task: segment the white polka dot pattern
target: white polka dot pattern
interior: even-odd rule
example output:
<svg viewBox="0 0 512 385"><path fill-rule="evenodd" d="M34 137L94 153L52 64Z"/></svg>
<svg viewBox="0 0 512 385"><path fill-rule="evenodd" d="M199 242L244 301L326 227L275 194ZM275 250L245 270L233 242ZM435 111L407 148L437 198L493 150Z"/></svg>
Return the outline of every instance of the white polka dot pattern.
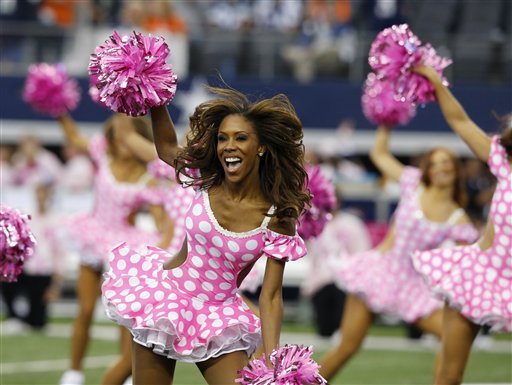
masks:
<svg viewBox="0 0 512 385"><path fill-rule="evenodd" d="M143 263L130 263L137 258L134 251L129 250L126 256L120 255L126 252L126 247L121 245L113 251L113 261L102 286L104 302L110 318L130 328L136 342L152 348L155 352L181 361L194 362L201 361L228 351L243 350L251 355L260 342L260 322L238 295L237 278L240 271L263 255L284 260L295 260L305 255L306 250L303 240L298 236L288 236L276 233L265 228L269 220L264 220L261 226L248 232L236 233L222 228L216 220L210 207L207 191L199 191L193 198L185 220L189 254L182 265L171 270L163 270L163 265L171 256L168 252L154 247L148 247L147 252L142 254ZM138 285L134 290L126 270L137 268ZM141 268L146 262L152 264L149 269ZM120 268L118 261L122 261L127 265Z"/></svg>
<svg viewBox="0 0 512 385"><path fill-rule="evenodd" d="M494 225L494 238L492 246L485 250L481 250L478 244L467 246L460 246L443 250L433 250L413 255L414 266L424 277L433 290L442 298L448 300L451 305L460 311L463 316L480 325L487 324L497 331L512 331L512 253L511 249L512 227L512 177L505 149L499 143L499 136L493 136L488 163L491 171L496 177L498 181L491 204L489 219ZM450 268L441 269L433 264L433 260L441 259L441 267L448 263Z"/></svg>
<svg viewBox="0 0 512 385"><path fill-rule="evenodd" d="M79 251L81 258L81 263L99 271L103 269L108 261L109 251L120 242L127 240L130 247L136 248L147 243L158 243L158 233L144 231L129 224L127 219L133 211L152 196L150 188L146 187L145 182L137 183L127 183L117 182L110 171L106 151L107 145L104 136L96 136L91 139L89 150L97 168L95 179L95 202L93 212L76 216L68 220L64 226L66 231Z"/></svg>
<svg viewBox="0 0 512 385"><path fill-rule="evenodd" d="M471 225L453 225L446 223L431 222L424 217L418 202L419 193L420 171L412 167L405 167L400 180L401 198L394 214L395 236L393 247L384 254L374 250L367 251L350 257L341 259L335 273L336 284L344 290L362 298L372 311L397 316L408 322L412 322L430 314L435 310L442 307L443 303L434 297L420 275L415 271L410 256L415 251L428 250L438 246L444 241L450 239L459 241L474 242L478 236L478 232Z"/></svg>

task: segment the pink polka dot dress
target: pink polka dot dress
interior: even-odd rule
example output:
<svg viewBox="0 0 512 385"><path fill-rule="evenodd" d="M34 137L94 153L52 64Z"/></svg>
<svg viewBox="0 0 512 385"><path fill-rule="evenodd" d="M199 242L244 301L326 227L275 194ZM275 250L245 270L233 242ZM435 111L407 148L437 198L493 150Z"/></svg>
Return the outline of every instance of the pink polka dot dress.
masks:
<svg viewBox="0 0 512 385"><path fill-rule="evenodd" d="M66 236L72 239L72 246L79 251L82 264L99 271L103 270L107 261L110 250L121 241L128 239L131 247L138 247L149 242L158 242L159 238L157 232L149 232L133 226L128 222L128 218L133 211L143 204L154 200L154 192L146 184L151 175L145 174L138 183L126 183L117 181L112 174L109 167L109 159L106 152L107 148L106 139L102 136L98 136L91 139L89 151L97 169L94 182L95 194L94 207L92 213L82 214L68 220L65 226Z"/></svg>
<svg viewBox="0 0 512 385"><path fill-rule="evenodd" d="M488 162L491 171L496 177L498 181L489 212L489 219L494 225L494 238L492 246L485 250L481 250L478 243L467 246L461 246L445 249L438 249L420 253L415 253L413 257L414 265L418 272L422 274L431 288L439 297L448 301L449 305L460 311L462 315L474 323L482 325L486 324L496 331L512 331L512 210L512 176L505 149L499 143L499 136L493 136Z"/></svg>
<svg viewBox="0 0 512 385"><path fill-rule="evenodd" d="M360 297L373 312L397 316L407 322L414 322L421 318L426 317L443 306L442 302L435 298L421 277L413 267L411 255L414 251L431 249L437 247L446 240L461 242L474 242L478 236L477 230L470 224L455 225L457 221L465 212L461 209L456 210L446 222L433 222L424 217L419 201L423 187L420 184L421 171L416 168L405 167L400 179L401 197L394 215L394 241L391 249L383 253L376 249L369 250L340 260L335 268L335 282L342 290Z"/></svg>
<svg viewBox="0 0 512 385"><path fill-rule="evenodd" d="M299 259L305 255L306 249L303 241L298 235L286 236L267 229L270 217L266 216L259 228L246 232L232 232L219 225L210 206L208 192L204 190L197 190L185 220L188 246L187 259L181 266L165 271L162 264L172 257L168 252L149 245L144 253L137 253L125 244L121 244L112 251L110 269L104 276L105 280L102 286L103 301L108 317L130 329L136 343L152 348L155 353L183 362L199 362L234 351L245 351L250 357L261 342L260 321L242 300L237 287L237 276L245 267L254 262L262 255L284 261Z"/></svg>

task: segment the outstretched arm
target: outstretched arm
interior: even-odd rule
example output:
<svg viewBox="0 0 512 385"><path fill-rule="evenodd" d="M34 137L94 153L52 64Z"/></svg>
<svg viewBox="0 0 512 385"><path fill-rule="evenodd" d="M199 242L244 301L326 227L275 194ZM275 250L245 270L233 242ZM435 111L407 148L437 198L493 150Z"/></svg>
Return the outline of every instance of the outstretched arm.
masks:
<svg viewBox="0 0 512 385"><path fill-rule="evenodd" d="M377 130L375 142L372 150L370 153L370 159L383 175L396 181L400 179L404 166L397 158L390 153L389 146L390 128L386 126L380 125Z"/></svg>
<svg viewBox="0 0 512 385"><path fill-rule="evenodd" d="M154 144L152 142L141 135L136 131L132 121L132 118L124 114L117 114L113 122L113 130L116 141L123 144L138 158L144 162L148 163L156 159L157 155Z"/></svg>
<svg viewBox="0 0 512 385"><path fill-rule="evenodd" d="M413 70L417 73L427 78L434 88L441 110L447 122L454 131L462 138L475 154L479 158L484 161L487 161L490 150L491 141L487 134L471 120L464 109L448 88L444 85L441 79L437 73L432 67L426 66L418 66Z"/></svg>
<svg viewBox="0 0 512 385"><path fill-rule="evenodd" d="M174 166L174 161L179 149L176 131L168 110L166 106L159 107L155 107L151 109L151 117L153 134L157 153L160 159L172 166Z"/></svg>
<svg viewBox="0 0 512 385"><path fill-rule="evenodd" d="M88 150L89 140L79 132L75 122L69 114L67 114L57 118L57 122L58 121L66 137L66 140L77 148L85 152Z"/></svg>

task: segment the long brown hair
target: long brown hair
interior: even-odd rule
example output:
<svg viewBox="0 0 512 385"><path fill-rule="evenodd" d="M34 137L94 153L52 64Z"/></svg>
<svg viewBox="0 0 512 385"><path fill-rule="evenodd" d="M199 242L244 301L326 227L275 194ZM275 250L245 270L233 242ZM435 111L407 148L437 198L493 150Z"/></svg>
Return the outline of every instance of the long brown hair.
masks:
<svg viewBox="0 0 512 385"><path fill-rule="evenodd" d="M224 171L217 155L217 138L220 125L224 118L233 114L241 115L251 123L256 132L259 142L266 150L260 161L259 173L263 195L277 208L275 214L278 218L291 217L297 218L312 198L306 188L307 174L304 167L304 153L302 125L289 99L283 93L264 100L252 102L243 94L231 88L208 87L209 91L221 97L199 104L190 118L190 133L187 139L187 144L176 160L176 168L177 178L180 182L199 185L203 190L220 184L224 178ZM193 179L193 182L181 182L180 174ZM200 170L200 176L193 173L194 168Z"/></svg>
<svg viewBox="0 0 512 385"><path fill-rule="evenodd" d="M500 136L500 143L505 149L507 153L508 157L512 157L512 112L500 118L502 125L502 132Z"/></svg>
<svg viewBox="0 0 512 385"><path fill-rule="evenodd" d="M461 161L452 151L444 147L436 147L427 152L423 157L420 163L420 168L422 172L421 181L427 187L431 185L431 182L428 171L430 166L430 161L433 154L438 151L442 151L448 154L454 166L455 172L455 179L453 183L453 192L452 199L461 207L466 207L468 200L467 193L465 187L463 170Z"/></svg>

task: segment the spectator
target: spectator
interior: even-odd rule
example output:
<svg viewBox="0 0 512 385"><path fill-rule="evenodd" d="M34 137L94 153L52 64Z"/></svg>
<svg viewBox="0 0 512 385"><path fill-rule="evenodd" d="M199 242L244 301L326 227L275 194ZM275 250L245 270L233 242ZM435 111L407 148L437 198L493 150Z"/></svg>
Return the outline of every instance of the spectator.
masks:
<svg viewBox="0 0 512 385"><path fill-rule="evenodd" d="M352 10L350 0L307 0L305 7L305 12L301 30L296 43L284 47L282 53L283 57L289 64L296 79L303 82L309 82L319 75L333 75L343 73L348 70L347 65L355 58L355 37L351 25Z"/></svg>

